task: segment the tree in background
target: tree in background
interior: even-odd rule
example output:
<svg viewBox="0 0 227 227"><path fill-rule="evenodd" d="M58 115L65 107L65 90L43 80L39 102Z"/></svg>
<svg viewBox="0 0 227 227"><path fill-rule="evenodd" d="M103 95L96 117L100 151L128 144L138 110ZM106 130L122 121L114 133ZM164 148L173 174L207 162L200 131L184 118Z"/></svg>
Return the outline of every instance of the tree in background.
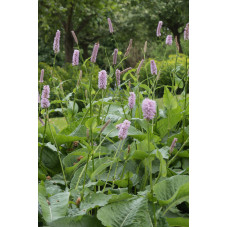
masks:
<svg viewBox="0 0 227 227"><path fill-rule="evenodd" d="M116 41L118 41L119 49L123 51L126 50L129 40L133 38L133 49L135 52L133 58L127 60L133 64L143 57L140 53L146 39L151 47L155 46L157 40L156 33L157 24L159 20L163 21L162 37L158 41L164 43L165 37L170 31L176 36L180 47L179 51L182 52L180 37L189 18L188 11L189 0L155 0L151 1L145 0L117 0L113 1L107 0L39 0L39 61L44 61L51 64L52 60L49 53L53 53L52 48L53 40L57 29L61 30L61 47L61 51L57 56L57 63L62 65L65 61L71 63L72 59L74 42L71 31L74 30L78 38L80 47L83 51L84 58L88 58L95 42L99 41L101 45L100 57L98 60L98 65L105 65L105 51L109 57L115 48L108 29L107 17L110 17L113 23Z"/></svg>
<svg viewBox="0 0 227 227"><path fill-rule="evenodd" d="M153 13L154 14L158 16L159 20L163 21L163 27L167 27L173 34L177 39L177 41L179 45L179 53L183 53L181 44L180 39L180 35L184 32L184 28L189 19L189 0L154 0L149 3L146 1L146 6L150 8Z"/></svg>

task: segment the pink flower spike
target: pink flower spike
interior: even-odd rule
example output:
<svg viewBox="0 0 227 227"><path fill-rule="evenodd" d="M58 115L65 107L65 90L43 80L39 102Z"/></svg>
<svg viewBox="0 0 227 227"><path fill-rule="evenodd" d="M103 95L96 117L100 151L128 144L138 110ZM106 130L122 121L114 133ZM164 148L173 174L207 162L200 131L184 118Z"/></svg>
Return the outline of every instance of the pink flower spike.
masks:
<svg viewBox="0 0 227 227"><path fill-rule="evenodd" d="M116 82L117 86L120 86L120 76L121 74L119 69L117 69L115 73L116 75Z"/></svg>
<svg viewBox="0 0 227 227"><path fill-rule="evenodd" d="M130 92L130 95L128 99L128 104L130 109L134 109L132 108L136 105L135 104L136 97L134 92Z"/></svg>
<svg viewBox="0 0 227 227"><path fill-rule="evenodd" d="M48 99L46 98L42 98L41 101L41 107L46 109L47 108L50 106L50 103Z"/></svg>
<svg viewBox="0 0 227 227"><path fill-rule="evenodd" d="M144 59L142 59L137 69L137 76L139 73L141 68L144 61Z"/></svg>
<svg viewBox="0 0 227 227"><path fill-rule="evenodd" d="M45 82L43 81L44 75L44 69L41 70L40 79L40 83L41 83Z"/></svg>
<svg viewBox="0 0 227 227"><path fill-rule="evenodd" d="M166 45L172 45L172 35L167 35L166 40Z"/></svg>
<svg viewBox="0 0 227 227"><path fill-rule="evenodd" d="M54 39L53 48L55 54L57 54L60 50L60 32L61 31L57 30L56 35Z"/></svg>
<svg viewBox="0 0 227 227"><path fill-rule="evenodd" d="M153 119L156 113L156 102L147 98L145 98L142 103L142 108L144 119L149 120Z"/></svg>
<svg viewBox="0 0 227 227"><path fill-rule="evenodd" d="M71 31L72 35L74 39L74 40L77 44L78 46L78 40L76 35L74 31Z"/></svg>
<svg viewBox="0 0 227 227"><path fill-rule="evenodd" d="M161 30L163 23L162 21L159 21L157 29L157 33L156 33L159 38L161 35Z"/></svg>
<svg viewBox="0 0 227 227"><path fill-rule="evenodd" d="M174 148L176 145L176 143L178 139L176 138L174 138L170 147L170 155L172 153Z"/></svg>
<svg viewBox="0 0 227 227"><path fill-rule="evenodd" d="M96 62L96 60L98 52L99 47L99 43L95 43L92 54L90 61L94 63Z"/></svg>
<svg viewBox="0 0 227 227"><path fill-rule="evenodd" d="M151 60L150 62L151 74L153 75L157 75L157 69L156 64L154 60Z"/></svg>
<svg viewBox="0 0 227 227"><path fill-rule="evenodd" d="M185 28L184 31L184 40L189 40L189 23L187 23Z"/></svg>
<svg viewBox="0 0 227 227"><path fill-rule="evenodd" d="M132 67L128 67L130 68L127 68L120 72L120 74L123 74L132 69Z"/></svg>
<svg viewBox="0 0 227 227"><path fill-rule="evenodd" d="M42 99L45 98L49 99L47 98L49 98L50 90L49 85L45 85L43 88L42 95Z"/></svg>
<svg viewBox="0 0 227 227"><path fill-rule="evenodd" d="M127 120L124 121L124 122L116 126L119 131L118 136L119 139L122 140L126 138L128 133L128 130L130 126L131 122Z"/></svg>
<svg viewBox="0 0 227 227"><path fill-rule="evenodd" d="M104 70L103 70L99 72L98 81L98 88L101 89L106 89L107 83L107 72Z"/></svg>
<svg viewBox="0 0 227 227"><path fill-rule="evenodd" d="M109 29L110 33L113 33L114 32L113 29L112 23L110 18L108 18Z"/></svg>
<svg viewBox="0 0 227 227"><path fill-rule="evenodd" d="M114 50L113 59L113 65L116 65L117 63L117 61L118 49L116 49Z"/></svg>
<svg viewBox="0 0 227 227"><path fill-rule="evenodd" d="M72 65L75 66L77 66L79 63L79 50L74 50L72 61Z"/></svg>

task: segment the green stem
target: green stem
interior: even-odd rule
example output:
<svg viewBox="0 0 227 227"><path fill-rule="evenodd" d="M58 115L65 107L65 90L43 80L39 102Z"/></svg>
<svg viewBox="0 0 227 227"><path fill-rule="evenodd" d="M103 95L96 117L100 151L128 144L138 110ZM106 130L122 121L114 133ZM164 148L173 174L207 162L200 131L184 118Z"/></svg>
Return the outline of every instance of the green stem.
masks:
<svg viewBox="0 0 227 227"><path fill-rule="evenodd" d="M65 183L65 184L67 188L67 184L65 175L62 162L60 155L60 152L57 144L52 132L49 120L48 112L47 110L47 115L49 130L50 128L51 135L54 141L55 145L57 149L58 156L60 163L63 175L63 176Z"/></svg>
<svg viewBox="0 0 227 227"><path fill-rule="evenodd" d="M46 110L45 121L44 130L42 142L42 145L40 153L40 157L39 161L41 164L42 160L42 156L44 145L44 141L46 132L47 118L47 108Z"/></svg>

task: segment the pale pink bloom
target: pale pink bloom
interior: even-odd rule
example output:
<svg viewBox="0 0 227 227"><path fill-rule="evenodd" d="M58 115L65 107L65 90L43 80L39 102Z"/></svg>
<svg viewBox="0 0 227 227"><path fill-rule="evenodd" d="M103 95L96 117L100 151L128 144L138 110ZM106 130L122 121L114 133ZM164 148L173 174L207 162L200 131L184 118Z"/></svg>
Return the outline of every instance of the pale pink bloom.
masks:
<svg viewBox="0 0 227 227"><path fill-rule="evenodd" d="M50 103L48 99L46 98L42 98L41 101L41 107L44 108L48 108L50 105Z"/></svg>
<svg viewBox="0 0 227 227"><path fill-rule="evenodd" d="M150 62L151 74L153 75L157 75L157 69L156 64L154 60L151 60Z"/></svg>
<svg viewBox="0 0 227 227"><path fill-rule="evenodd" d="M113 33L114 32L113 29L112 23L110 18L108 18L109 29L110 33Z"/></svg>
<svg viewBox="0 0 227 227"><path fill-rule="evenodd" d="M72 35L74 39L74 40L77 44L78 46L78 40L76 35L74 31L71 31Z"/></svg>
<svg viewBox="0 0 227 227"><path fill-rule="evenodd" d="M159 21L157 29L157 33L156 33L159 38L161 35L161 30L163 23L162 21Z"/></svg>
<svg viewBox="0 0 227 227"><path fill-rule="evenodd" d="M130 39L128 47L125 53L124 57L128 56L132 46L132 41L134 40Z"/></svg>
<svg viewBox="0 0 227 227"><path fill-rule="evenodd" d="M43 127L45 124L39 116L39 120L41 123Z"/></svg>
<svg viewBox="0 0 227 227"><path fill-rule="evenodd" d="M75 66L77 66L79 63L79 50L74 50L72 61L72 65Z"/></svg>
<svg viewBox="0 0 227 227"><path fill-rule="evenodd" d="M144 53L146 53L147 49L147 41L145 41L144 49Z"/></svg>
<svg viewBox="0 0 227 227"><path fill-rule="evenodd" d="M99 43L95 43L92 54L90 61L91 59L91 62L95 63L96 61L97 56L99 47Z"/></svg>
<svg viewBox="0 0 227 227"><path fill-rule="evenodd" d="M176 143L178 139L176 138L174 138L170 147L170 153L172 153L174 148L176 145Z"/></svg>
<svg viewBox="0 0 227 227"><path fill-rule="evenodd" d="M149 120L153 119L156 113L156 102L147 98L145 98L142 103L142 107L143 115L144 119Z"/></svg>
<svg viewBox="0 0 227 227"><path fill-rule="evenodd" d="M38 103L40 103L40 95L38 91Z"/></svg>
<svg viewBox="0 0 227 227"><path fill-rule="evenodd" d="M116 75L116 82L117 86L120 86L120 74L121 74L119 69L117 69L115 73Z"/></svg>
<svg viewBox="0 0 227 227"><path fill-rule="evenodd" d="M184 40L189 40L189 23L187 23L185 28L184 31Z"/></svg>
<svg viewBox="0 0 227 227"><path fill-rule="evenodd" d="M49 99L47 98L49 98L50 90L49 85L44 85L42 93L42 99L45 98Z"/></svg>
<svg viewBox="0 0 227 227"><path fill-rule="evenodd" d="M130 68L127 68L120 72L120 74L123 74L128 71L132 69L132 67L128 67Z"/></svg>
<svg viewBox="0 0 227 227"><path fill-rule="evenodd" d="M166 40L166 45L172 45L172 35L167 35Z"/></svg>
<svg viewBox="0 0 227 227"><path fill-rule="evenodd" d="M117 63L117 61L118 49L116 49L114 50L113 59L113 65L116 65Z"/></svg>
<svg viewBox="0 0 227 227"><path fill-rule="evenodd" d="M122 140L126 138L128 133L128 130L130 126L131 122L127 120L124 121L124 122L116 126L116 128L119 130L118 137L121 141Z"/></svg>
<svg viewBox="0 0 227 227"><path fill-rule="evenodd" d="M134 92L130 92L130 95L128 99L128 104L130 109L134 109L132 108L136 105L135 104L136 97Z"/></svg>
<svg viewBox="0 0 227 227"><path fill-rule="evenodd" d="M44 69L41 70L40 79L40 83L41 83L45 82L43 81L44 75Z"/></svg>
<svg viewBox="0 0 227 227"><path fill-rule="evenodd" d="M98 81L98 88L101 89L106 89L107 83L107 74L105 70L103 70L99 72Z"/></svg>
<svg viewBox="0 0 227 227"><path fill-rule="evenodd" d="M56 35L54 39L53 48L55 54L57 54L60 50L60 32L61 31L57 30Z"/></svg>
<svg viewBox="0 0 227 227"><path fill-rule="evenodd" d="M144 59L142 59L137 69L137 74L139 74L141 67L144 61Z"/></svg>

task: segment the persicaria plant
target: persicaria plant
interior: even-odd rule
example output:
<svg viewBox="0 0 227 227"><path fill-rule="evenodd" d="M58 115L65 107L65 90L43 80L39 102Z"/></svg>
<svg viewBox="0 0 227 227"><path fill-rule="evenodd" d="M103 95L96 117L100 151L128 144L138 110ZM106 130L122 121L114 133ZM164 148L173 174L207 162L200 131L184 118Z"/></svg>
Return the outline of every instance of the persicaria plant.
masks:
<svg viewBox="0 0 227 227"><path fill-rule="evenodd" d="M164 85L159 82L165 79L168 58L166 52L175 45L172 41L174 37L162 21L158 22L157 31L153 35L164 49L165 53L161 61L150 54L151 46L149 41L144 40L145 44L141 51L142 58L134 65L126 65L127 60L133 52L133 39L129 40L124 49L120 50L115 35L115 25L110 18L106 18L107 33L102 35L110 36L112 41L112 54L106 56L108 64L99 68L98 64L99 54L105 51L102 47L102 43L97 40L90 44L93 48L88 59L83 59L83 51L79 45L78 35L72 30L72 37L76 45L70 60L73 73L77 79L69 79L72 89L69 93L65 91L65 85L67 81L57 75L56 63L58 54L62 51L60 47L60 29L53 36L53 51L54 57L49 80L46 79L50 72L43 68L40 73L38 98L39 112L39 136L38 140L39 156L38 164L39 172L39 222L44 226L106 226L110 227L129 226L157 227L178 226L188 226L188 213L189 197L188 191L189 173L188 159L189 155L189 140L188 77L188 57L183 61L178 61L180 57L177 46L173 61L173 66L169 71L171 85ZM185 24L184 37L186 43L189 39L189 24ZM60 128L56 123L56 119L51 117L53 113L58 113L59 119L63 122ZM183 64L186 69L181 77L178 73ZM163 98L155 95L161 90L163 91ZM82 96L77 95L82 92Z"/></svg>

